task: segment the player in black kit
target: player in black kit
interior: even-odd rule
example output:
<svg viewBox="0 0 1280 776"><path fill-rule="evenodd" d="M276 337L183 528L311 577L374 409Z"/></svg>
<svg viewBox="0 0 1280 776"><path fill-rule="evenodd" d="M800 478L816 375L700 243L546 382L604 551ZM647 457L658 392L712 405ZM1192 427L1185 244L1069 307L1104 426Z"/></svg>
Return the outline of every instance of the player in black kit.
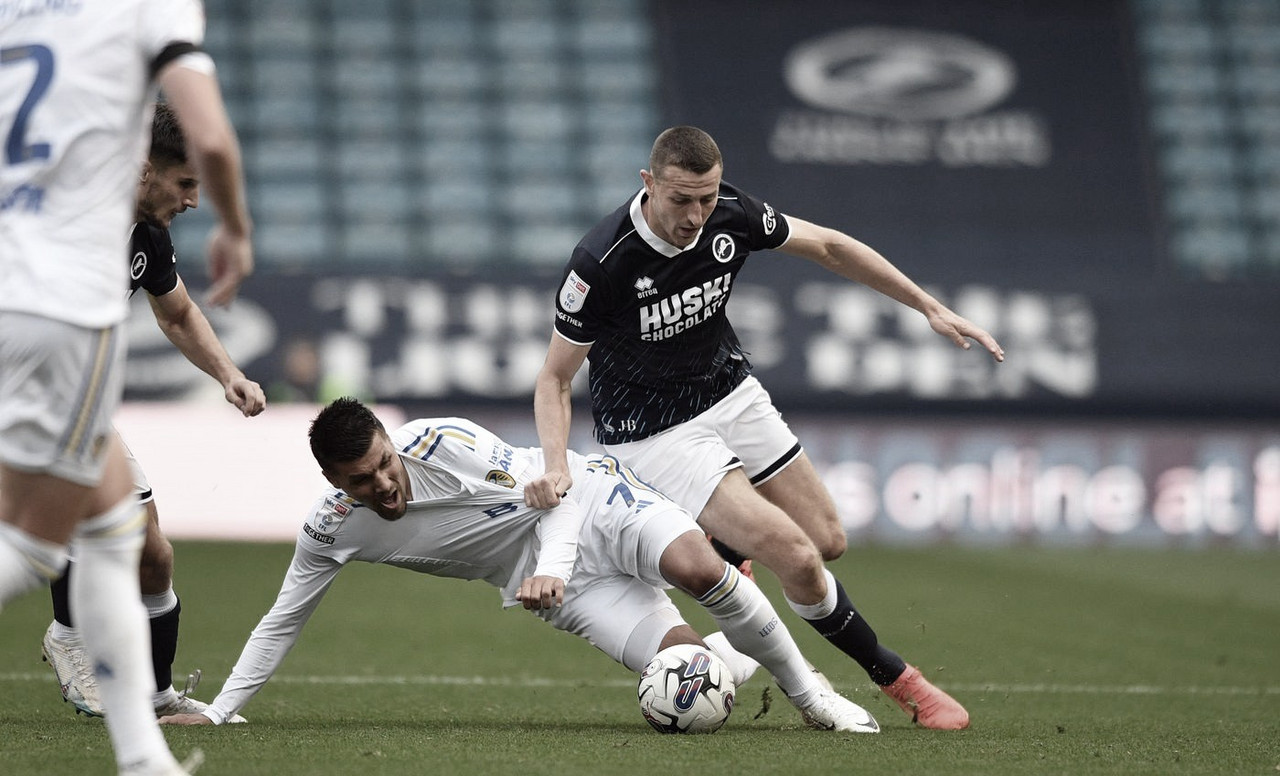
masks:
<svg viewBox="0 0 1280 776"><path fill-rule="evenodd" d="M693 513L726 554L754 558L777 574L790 606L827 639L858 662L878 685L922 727L960 730L970 723L966 709L881 643L822 561L842 556L847 542L832 500L803 449L750 371L750 364L724 311L734 280L751 251L771 249L806 258L920 311L934 330L967 350L975 339L999 362L1005 354L992 336L934 299L874 250L843 233L778 213L768 204L722 181L723 161L714 140L699 128L675 126L658 136L638 195L599 223L574 249L558 294L554 334L535 388L535 416L548 471L525 490L534 505L548 508L572 487L565 456L571 413L570 383L584 360L590 357L589 382L596 438L648 482Z"/></svg>
<svg viewBox="0 0 1280 776"><path fill-rule="evenodd" d="M176 269L176 258L168 228L174 216L198 206L199 178L187 158L183 133L172 110L163 103L156 105L149 154L141 174L129 250L130 282L129 295L145 289L158 325L189 361L219 381L228 400L247 417L257 415L265 408L265 396L259 384L248 379L229 356L203 313L191 298ZM180 603L173 589L173 547L159 529L158 514L149 484L132 453L129 457L136 493L149 515L140 568L141 593L150 618L152 660L157 687L153 701L158 716L201 711L206 705L188 696L199 678L199 671L189 677L181 694L172 685L172 666L177 650ZM71 618L69 599L69 571L52 584L54 618L43 640L44 655L57 673L64 699L74 704L78 712L96 716L104 713L95 678Z"/></svg>

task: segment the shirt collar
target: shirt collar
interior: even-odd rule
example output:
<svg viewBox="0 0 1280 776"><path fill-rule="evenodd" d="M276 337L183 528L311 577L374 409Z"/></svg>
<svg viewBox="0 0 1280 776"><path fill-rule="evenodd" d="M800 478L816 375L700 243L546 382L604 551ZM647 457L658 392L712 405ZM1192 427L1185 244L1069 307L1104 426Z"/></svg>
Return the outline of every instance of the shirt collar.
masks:
<svg viewBox="0 0 1280 776"><path fill-rule="evenodd" d="M687 248L680 248L673 245L656 235L649 226L643 214L642 205L647 195L643 187L633 199L630 206L630 215L633 225L637 232L646 243L658 253L668 258L673 258L688 249L696 245L702 234L701 228Z"/></svg>

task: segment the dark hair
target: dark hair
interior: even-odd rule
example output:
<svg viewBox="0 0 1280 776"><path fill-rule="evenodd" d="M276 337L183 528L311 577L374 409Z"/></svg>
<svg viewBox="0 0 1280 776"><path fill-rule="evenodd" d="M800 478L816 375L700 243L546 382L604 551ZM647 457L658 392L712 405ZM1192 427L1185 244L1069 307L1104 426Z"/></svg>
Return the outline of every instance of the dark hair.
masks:
<svg viewBox="0 0 1280 776"><path fill-rule="evenodd" d="M184 164L188 161L185 139L176 115L166 102L158 102L155 107L151 135L151 142L148 158L153 166L161 169Z"/></svg>
<svg viewBox="0 0 1280 776"><path fill-rule="evenodd" d="M715 167L724 163L718 147L710 135L701 129L690 126L676 126L663 131L654 142L650 158L650 172L657 177L664 168L671 166L699 175L709 172Z"/></svg>
<svg viewBox="0 0 1280 776"><path fill-rule="evenodd" d="M368 452L377 434L385 434L385 428L368 407L355 398L343 397L333 401L321 411L312 422L309 432L310 447L316 460L325 471L331 471L334 465L357 460Z"/></svg>

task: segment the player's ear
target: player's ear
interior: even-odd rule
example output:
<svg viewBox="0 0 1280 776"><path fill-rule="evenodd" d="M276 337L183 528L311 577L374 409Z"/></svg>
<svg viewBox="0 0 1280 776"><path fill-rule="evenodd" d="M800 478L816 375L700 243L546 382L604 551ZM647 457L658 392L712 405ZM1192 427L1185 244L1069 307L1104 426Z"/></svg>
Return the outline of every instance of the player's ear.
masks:
<svg viewBox="0 0 1280 776"><path fill-rule="evenodd" d="M154 169L152 164L149 159L144 161L140 174L140 183L146 183L150 174Z"/></svg>
<svg viewBox="0 0 1280 776"><path fill-rule="evenodd" d="M640 172L640 176L642 179L646 193L652 196L655 178L650 171L642 169Z"/></svg>

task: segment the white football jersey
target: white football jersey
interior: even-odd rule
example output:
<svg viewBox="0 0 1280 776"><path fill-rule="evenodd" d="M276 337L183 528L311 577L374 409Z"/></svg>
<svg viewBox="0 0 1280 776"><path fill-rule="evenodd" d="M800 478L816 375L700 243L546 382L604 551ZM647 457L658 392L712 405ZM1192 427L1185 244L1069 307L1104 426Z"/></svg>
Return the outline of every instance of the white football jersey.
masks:
<svg viewBox="0 0 1280 776"><path fill-rule="evenodd" d="M0 309L37 314L82 326L100 328L125 320L128 273L122 246L132 223L138 178L148 145L156 71L173 59L196 50L203 41L204 15L201 0L78 0L74 2L0 1L0 213Z"/></svg>
<svg viewBox="0 0 1280 776"><path fill-rule="evenodd" d="M514 448L474 422L458 418L418 419L389 434L409 475L413 495L402 518L388 522L338 489L327 489L314 504L298 535L295 552L275 603L257 626L209 713L225 720L242 707L280 665L341 568L352 561L389 564L432 575L485 581L501 589L504 605L516 605L515 594L524 576L547 575L569 580L576 559L578 535L585 517L575 501L567 498L551 511L524 506L523 486L545 470L540 449ZM586 477L586 458L572 453L573 475Z"/></svg>

